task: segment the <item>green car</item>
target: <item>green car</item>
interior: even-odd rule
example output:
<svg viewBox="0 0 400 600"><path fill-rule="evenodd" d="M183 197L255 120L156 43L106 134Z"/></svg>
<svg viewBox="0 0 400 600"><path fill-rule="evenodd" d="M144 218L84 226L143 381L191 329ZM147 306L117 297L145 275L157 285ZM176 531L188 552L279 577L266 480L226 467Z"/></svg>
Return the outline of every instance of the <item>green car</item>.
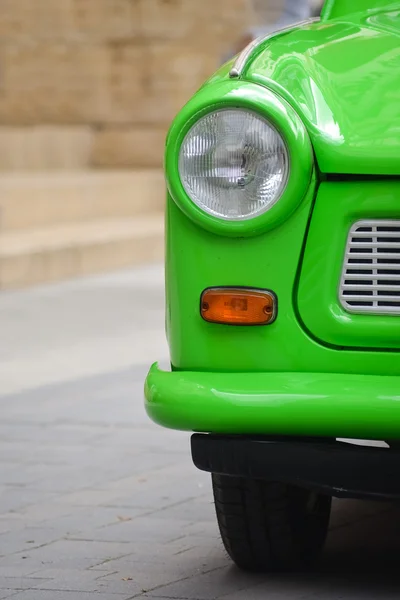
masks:
<svg viewBox="0 0 400 600"><path fill-rule="evenodd" d="M320 17L256 40L208 80L177 116L168 134L165 163L167 185L166 216L166 324L171 366L152 365L145 384L146 409L151 419L164 427L193 432L190 445L195 466L211 473L217 518L224 546L235 563L243 569L267 571L297 569L309 565L319 554L326 538L332 497L391 499L400 497L400 332L400 2L353 0L327 0Z"/></svg>

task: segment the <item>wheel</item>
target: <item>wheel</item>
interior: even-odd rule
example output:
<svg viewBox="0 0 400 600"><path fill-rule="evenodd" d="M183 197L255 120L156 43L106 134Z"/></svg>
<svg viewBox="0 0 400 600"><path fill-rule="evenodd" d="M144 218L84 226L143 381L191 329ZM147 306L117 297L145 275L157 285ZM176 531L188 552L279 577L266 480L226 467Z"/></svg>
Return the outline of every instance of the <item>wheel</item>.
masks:
<svg viewBox="0 0 400 600"><path fill-rule="evenodd" d="M284 484L222 475L212 474L212 482L217 519L223 543L227 552L238 567L246 570L267 572L295 570L308 567L315 561L323 547L328 529L331 506L331 497L314 493L304 489Z"/></svg>

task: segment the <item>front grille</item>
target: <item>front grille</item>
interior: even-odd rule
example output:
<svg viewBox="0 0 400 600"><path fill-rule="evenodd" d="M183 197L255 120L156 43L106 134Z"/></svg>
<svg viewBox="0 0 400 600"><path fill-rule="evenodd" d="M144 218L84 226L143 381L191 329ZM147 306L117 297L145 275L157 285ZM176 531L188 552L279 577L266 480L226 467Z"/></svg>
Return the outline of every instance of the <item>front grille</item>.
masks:
<svg viewBox="0 0 400 600"><path fill-rule="evenodd" d="M400 315L400 220L365 220L356 222L351 228L347 240L344 263L341 279L339 295L341 304L347 311L355 313L367 313L381 315Z"/></svg>

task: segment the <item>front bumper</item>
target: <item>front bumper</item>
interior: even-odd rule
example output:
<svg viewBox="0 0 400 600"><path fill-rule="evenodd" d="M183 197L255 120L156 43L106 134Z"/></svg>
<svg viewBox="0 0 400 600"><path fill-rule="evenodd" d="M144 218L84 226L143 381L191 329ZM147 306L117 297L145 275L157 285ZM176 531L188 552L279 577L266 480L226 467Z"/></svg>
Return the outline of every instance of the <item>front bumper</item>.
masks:
<svg viewBox="0 0 400 600"><path fill-rule="evenodd" d="M194 434L191 441L193 462L198 468L207 472L287 483L337 497L355 498L400 499L400 479L398 475L400 464L400 451L382 448L353 446L346 443L333 441L303 440L252 438L240 436L226 436L207 434Z"/></svg>
<svg viewBox="0 0 400 600"><path fill-rule="evenodd" d="M400 376L383 376L328 373L226 373L163 371L155 363L151 368L145 383L146 409L151 419L164 427L189 431L226 434L248 434L370 439L384 440L400 438Z"/></svg>

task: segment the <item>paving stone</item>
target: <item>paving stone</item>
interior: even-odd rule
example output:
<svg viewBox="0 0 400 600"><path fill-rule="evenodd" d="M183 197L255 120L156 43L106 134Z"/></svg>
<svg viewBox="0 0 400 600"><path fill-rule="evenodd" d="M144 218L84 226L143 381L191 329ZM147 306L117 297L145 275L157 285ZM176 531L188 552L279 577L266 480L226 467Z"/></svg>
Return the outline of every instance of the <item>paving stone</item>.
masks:
<svg viewBox="0 0 400 600"><path fill-rule="evenodd" d="M108 566L113 568L114 572L105 574L101 577L101 581L118 583L119 581L127 579L132 581L140 591L144 589L148 591L160 589L167 585L176 583L185 580L191 580L191 578L212 570L225 567L229 564L227 559L222 552L216 553L213 561L211 562L209 553L206 562L198 550L185 556L181 555L166 559L164 548L163 559L156 563L150 556L145 555L139 562L136 557L129 556L111 561Z"/></svg>
<svg viewBox="0 0 400 600"><path fill-rule="evenodd" d="M230 593L242 590L247 590L264 577L258 575L242 573L230 566L225 566L206 573L196 574L188 579L184 579L157 589L157 595L172 598L190 598L193 594L200 600L211 600Z"/></svg>
<svg viewBox="0 0 400 600"><path fill-rule="evenodd" d="M34 589L47 580L36 577L18 576L13 577L3 577L0 582L0 589L11 590L19 590Z"/></svg>
<svg viewBox="0 0 400 600"><path fill-rule="evenodd" d="M31 551L37 548L55 541L60 538L60 533L53 529L42 527L26 527L0 535L0 555L10 555L18 552Z"/></svg>
<svg viewBox="0 0 400 600"><path fill-rule="evenodd" d="M75 569L65 569L46 569L35 573L35 577L41 578L36 588L42 590L51 590L77 592L103 592L110 591L111 594L118 593L114 588L108 589L107 583L99 579L98 573L89 570Z"/></svg>
<svg viewBox="0 0 400 600"><path fill-rule="evenodd" d="M7 488L3 490L0 500L0 513L11 511L19 511L27 507L36 505L38 501L46 500L55 496L49 493L45 494L39 490L27 489L25 488L8 486Z"/></svg>
<svg viewBox="0 0 400 600"><path fill-rule="evenodd" d="M36 525L39 523L44 523L48 524L51 522L57 522L58 519L66 515L71 515L71 505L61 503L56 501L55 498L51 503L45 498L43 498L43 502L32 505L25 508L19 513L19 516L32 525Z"/></svg>
<svg viewBox="0 0 400 600"><path fill-rule="evenodd" d="M10 555L0 558L0 578L7 575L14 576L29 576L45 568L52 566L52 562L48 563L37 558L27 553L18 553L16 554ZM85 566L81 567L85 569Z"/></svg>
<svg viewBox="0 0 400 600"><path fill-rule="evenodd" d="M130 521L123 521L107 526L101 528L91 534L91 539L96 540L100 543L103 542L109 542L132 543L139 544L143 542L149 542L153 541L161 544L170 542L183 533L182 530L184 522L177 520L171 522L157 519L150 516L146 516L142 518L137 518ZM85 531L82 535L75 536L75 539L85 538Z"/></svg>
<svg viewBox="0 0 400 600"><path fill-rule="evenodd" d="M162 430L151 423L143 410L143 381L148 365L140 350L134 349L137 339L161 339L162 319L157 323L157 333L151 338L152 315L162 315L162 271L148 269L23 292L0 294L0 327L5 334L0 341L0 359L13 355L14 366L35 360L35 365L46 364L50 351L69 357L68 378L64 374L64 362L54 371L57 361L51 360L52 369L47 387L31 371L27 390L22 390L16 381L15 392L0 397L0 600L11 596L17 600L103 600L139 598L201 600L363 600L397 600L400 595L397 560L400 552L400 510L385 504L336 501L326 549L317 569L306 575L265 577L238 572L227 556L220 539L214 513L209 475L195 470L191 460L187 434ZM90 337L89 348L106 356L110 366L82 379L80 346ZM118 366L115 348L119 346L132 355L132 367ZM143 306L150 306L146 318L137 319L136 312ZM155 359L161 345L157 342L150 352ZM0 382L8 381L0 367ZM126 328L135 332L125 337Z"/></svg>
<svg viewBox="0 0 400 600"><path fill-rule="evenodd" d="M34 577L36 570L32 567L24 569L20 563L18 566L0 566L0 583L5 579L3 578L8 578L21 577L30 576Z"/></svg>
<svg viewBox="0 0 400 600"><path fill-rule="evenodd" d="M77 591L49 590L30 590L17 593L11 597L15 600L77 600ZM109 600L112 598L123 600L130 600L131 596L123 594L98 593L86 592L79 592L78 600Z"/></svg>
<svg viewBox="0 0 400 600"><path fill-rule="evenodd" d="M46 563L51 563L55 565L64 564L67 562L73 562L79 567L84 568L85 563L94 564L102 562L125 555L132 551L134 545L126 543L102 542L83 540L68 540L65 539L30 550L28 554L33 557Z"/></svg>
<svg viewBox="0 0 400 600"><path fill-rule="evenodd" d="M0 590L0 600L4 600L12 597L16 594L15 590Z"/></svg>

